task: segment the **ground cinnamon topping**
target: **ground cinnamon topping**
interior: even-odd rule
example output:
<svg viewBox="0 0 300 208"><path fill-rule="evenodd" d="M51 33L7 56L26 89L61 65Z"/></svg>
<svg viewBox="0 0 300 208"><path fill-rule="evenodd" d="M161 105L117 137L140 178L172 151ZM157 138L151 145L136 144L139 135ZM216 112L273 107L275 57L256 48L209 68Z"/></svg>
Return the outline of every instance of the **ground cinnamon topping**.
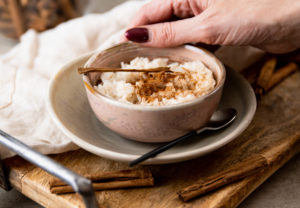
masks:
<svg viewBox="0 0 300 208"><path fill-rule="evenodd" d="M167 72L160 72L158 73L146 73L142 76L140 80L138 80L134 83L136 94L144 101L149 103L155 101L156 99L160 102L164 99L170 99L174 98L175 99L178 95L182 93L187 94L191 93L197 96L193 89L195 89L196 82L198 81L193 78L192 73L187 73L175 72L171 73Z"/></svg>

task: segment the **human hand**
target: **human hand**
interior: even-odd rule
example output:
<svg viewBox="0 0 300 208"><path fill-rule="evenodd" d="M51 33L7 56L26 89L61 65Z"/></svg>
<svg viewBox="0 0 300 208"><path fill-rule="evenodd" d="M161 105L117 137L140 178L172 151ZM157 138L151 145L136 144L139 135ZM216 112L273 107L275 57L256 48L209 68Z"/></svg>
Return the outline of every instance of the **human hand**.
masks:
<svg viewBox="0 0 300 208"><path fill-rule="evenodd" d="M300 1L294 0L154 0L142 7L131 24L130 29L126 31L125 36L128 40L135 41L147 46L156 47L170 47L192 42L199 42L216 45L252 45L273 53L282 53L291 51L300 48ZM169 21L175 16L181 19L174 21Z"/></svg>

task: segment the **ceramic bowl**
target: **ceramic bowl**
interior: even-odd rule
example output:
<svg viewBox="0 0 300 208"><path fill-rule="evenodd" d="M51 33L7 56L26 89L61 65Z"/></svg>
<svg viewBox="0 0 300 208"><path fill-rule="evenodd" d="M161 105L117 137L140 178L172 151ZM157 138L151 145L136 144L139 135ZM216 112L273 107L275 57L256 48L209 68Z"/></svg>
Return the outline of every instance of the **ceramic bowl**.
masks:
<svg viewBox="0 0 300 208"><path fill-rule="evenodd" d="M96 91L93 86L99 81L101 73L91 72L86 75L82 75L88 99L91 107L97 117L105 126L126 138L142 142L167 142L185 134L190 131L198 129L205 125L219 104L226 75L225 69L222 63L213 55L209 52L203 49L189 45L172 48L149 48L128 42L120 44L96 54L91 57L84 66L89 67L120 67L120 62L128 62L137 57L147 57L150 59L161 57L167 58L171 61L182 62L200 60L212 71L216 80L216 86L210 93L190 101L171 105L161 106L146 106L134 104L124 103L105 96Z"/></svg>

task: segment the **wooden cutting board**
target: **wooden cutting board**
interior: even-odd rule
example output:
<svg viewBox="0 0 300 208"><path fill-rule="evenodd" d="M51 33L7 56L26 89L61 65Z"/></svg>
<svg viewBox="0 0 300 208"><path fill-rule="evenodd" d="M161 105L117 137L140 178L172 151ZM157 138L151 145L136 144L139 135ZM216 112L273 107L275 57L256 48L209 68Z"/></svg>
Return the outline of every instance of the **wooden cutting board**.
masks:
<svg viewBox="0 0 300 208"><path fill-rule="evenodd" d="M199 207L211 208L224 207L236 207L254 190L292 157L300 151L300 72L298 70L259 101L257 111L253 121L246 131L236 139L222 148L206 156L192 160L175 164L151 166L150 167L155 179L155 186L146 188L135 188L119 190L98 191L96 193L99 204L105 207ZM52 180L52 176L18 157L14 157L4 161L5 166L9 171L9 179L13 187L17 189L25 195L46 207L54 208L63 207L84 207L79 195L73 194L59 195L51 194L49 190L49 181ZM176 193L183 188L192 184L199 179L204 179L209 176L218 172L226 169L236 163L242 162L246 158L252 157L258 154L266 158L271 165L257 174L226 186L189 202L182 202L178 197ZM55 160L69 168L80 174L90 171L104 170L105 171L128 168L127 164L111 161L94 155L83 150L76 151L50 156Z"/></svg>

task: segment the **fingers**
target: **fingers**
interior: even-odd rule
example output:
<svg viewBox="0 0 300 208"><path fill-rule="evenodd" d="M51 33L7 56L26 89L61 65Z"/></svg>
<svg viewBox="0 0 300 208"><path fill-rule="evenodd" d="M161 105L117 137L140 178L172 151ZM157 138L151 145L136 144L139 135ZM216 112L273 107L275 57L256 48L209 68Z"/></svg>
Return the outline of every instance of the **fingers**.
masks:
<svg viewBox="0 0 300 208"><path fill-rule="evenodd" d="M169 20L172 16L172 11L173 13L172 6L172 0L154 0L149 3L145 4L139 11L134 19L129 26L131 27L135 27L137 26L150 24L164 21Z"/></svg>
<svg viewBox="0 0 300 208"><path fill-rule="evenodd" d="M196 1L186 0L154 0L149 3L143 6L138 13L130 25L130 27L133 27L155 23L164 22L162 21L170 20L173 16L173 15L180 18L184 18L191 17L202 12L206 8L208 4L207 0Z"/></svg>
<svg viewBox="0 0 300 208"><path fill-rule="evenodd" d="M173 22L164 22L171 19L174 15L178 17L185 18L190 17L203 12L208 6L209 1L205 0L198 1L184 0L154 0L142 7L132 22L129 26L130 29L125 32L125 39L144 44L143 45L154 47L168 47L183 44L183 43L201 41L205 43L209 43L213 42L207 35L207 24L201 24L199 16Z"/></svg>
<svg viewBox="0 0 300 208"><path fill-rule="evenodd" d="M190 42L201 42L209 44L215 44L214 39L215 35L212 33L214 32L213 28L206 23L201 21L201 16L190 18L173 22L160 23L156 24L143 26L136 28L131 29L126 31L125 35L127 39L132 41L141 43L146 46L155 47L170 47L179 45Z"/></svg>

